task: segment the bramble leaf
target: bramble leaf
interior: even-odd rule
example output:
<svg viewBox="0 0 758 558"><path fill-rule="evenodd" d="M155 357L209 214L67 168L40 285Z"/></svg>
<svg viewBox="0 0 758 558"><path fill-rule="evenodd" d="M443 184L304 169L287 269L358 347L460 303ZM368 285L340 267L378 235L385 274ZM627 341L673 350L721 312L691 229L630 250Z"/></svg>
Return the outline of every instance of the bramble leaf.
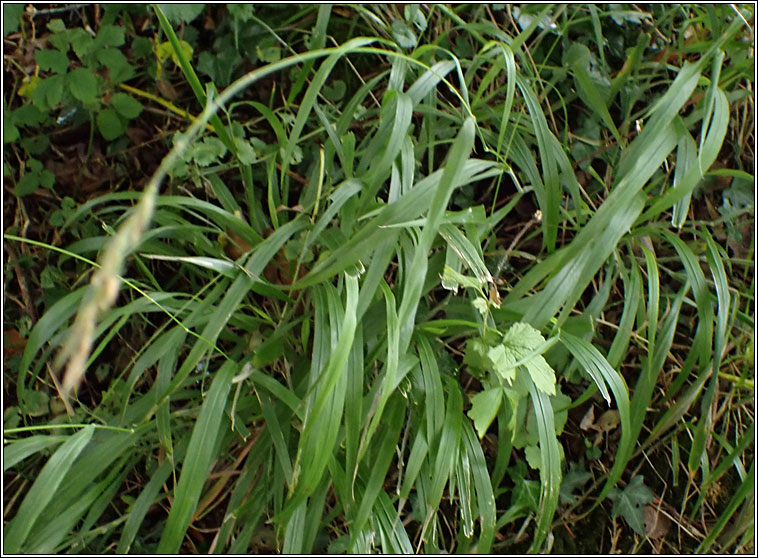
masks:
<svg viewBox="0 0 758 558"><path fill-rule="evenodd" d="M97 52L97 60L108 68L108 78L113 83L121 83L133 77L136 72L134 66L129 63L127 59L121 51L115 48L107 48Z"/></svg>
<svg viewBox="0 0 758 558"><path fill-rule="evenodd" d="M112 109L106 109L99 112L96 118L96 122L99 130L105 139L111 141L121 136L125 130L125 126L123 122L116 111Z"/></svg>
<svg viewBox="0 0 758 558"><path fill-rule="evenodd" d="M69 89L75 98L85 103L93 101L97 95L98 91L97 84L97 80L94 74L90 69L81 67L73 70L66 76Z"/></svg>
<svg viewBox="0 0 758 558"><path fill-rule="evenodd" d="M21 18L25 8L25 4L9 4L11 3L2 5L3 13L3 36L5 37L10 34L15 32L19 29Z"/></svg>
<svg viewBox="0 0 758 558"><path fill-rule="evenodd" d="M65 73L69 65L69 60L67 55L59 50L55 49L50 49L46 50L36 51L35 58L39 67L43 71L52 71L60 74Z"/></svg>
<svg viewBox="0 0 758 558"><path fill-rule="evenodd" d="M131 119L135 118L142 112L142 104L131 96L124 93L115 93L111 100L113 107L117 112L126 118Z"/></svg>

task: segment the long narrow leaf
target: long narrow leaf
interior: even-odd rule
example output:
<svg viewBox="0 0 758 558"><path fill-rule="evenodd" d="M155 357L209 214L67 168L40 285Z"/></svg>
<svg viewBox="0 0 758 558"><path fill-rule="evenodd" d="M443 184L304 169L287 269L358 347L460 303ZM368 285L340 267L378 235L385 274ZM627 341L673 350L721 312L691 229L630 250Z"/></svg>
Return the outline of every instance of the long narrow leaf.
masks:
<svg viewBox="0 0 758 558"><path fill-rule="evenodd" d="M18 511L5 530L4 545L5 552L12 554L20 553L27 538L40 514L56 494L58 488L76 459L91 439L95 431L94 426L90 425L70 437L50 458L40 473L19 507Z"/></svg>
<svg viewBox="0 0 758 558"><path fill-rule="evenodd" d="M178 553L187 529L190 524L215 456L212 450L220 433L220 428L232 380L238 368L235 362L225 362L216 375L200 412L191 437L175 493L174 501L157 549L157 553Z"/></svg>

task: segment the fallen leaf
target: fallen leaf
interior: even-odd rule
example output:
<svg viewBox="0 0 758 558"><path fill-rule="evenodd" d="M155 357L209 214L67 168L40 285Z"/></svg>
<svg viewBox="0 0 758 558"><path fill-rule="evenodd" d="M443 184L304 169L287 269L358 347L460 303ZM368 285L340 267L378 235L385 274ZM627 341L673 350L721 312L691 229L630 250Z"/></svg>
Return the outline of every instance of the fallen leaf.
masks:
<svg viewBox="0 0 758 558"><path fill-rule="evenodd" d="M160 79L156 81L156 85L161 95L166 99L170 101L175 100L178 96L177 92L170 82L166 80Z"/></svg>
<svg viewBox="0 0 758 558"><path fill-rule="evenodd" d="M22 354L25 348L26 341L19 333L17 329L12 329L4 331L3 355L5 360L17 354Z"/></svg>
<svg viewBox="0 0 758 558"><path fill-rule="evenodd" d="M594 427L594 406L590 406L585 414L582 419L579 426L581 430L588 431Z"/></svg>
<svg viewBox="0 0 758 558"><path fill-rule="evenodd" d="M659 507L654 505L646 505L643 510L646 536L651 539L659 539L664 537L669 531L671 522L667 516L661 512Z"/></svg>
<svg viewBox="0 0 758 558"><path fill-rule="evenodd" d="M618 410L611 409L605 412L598 418L593 427L598 431L602 433L607 433L617 428L620 423L620 415Z"/></svg>

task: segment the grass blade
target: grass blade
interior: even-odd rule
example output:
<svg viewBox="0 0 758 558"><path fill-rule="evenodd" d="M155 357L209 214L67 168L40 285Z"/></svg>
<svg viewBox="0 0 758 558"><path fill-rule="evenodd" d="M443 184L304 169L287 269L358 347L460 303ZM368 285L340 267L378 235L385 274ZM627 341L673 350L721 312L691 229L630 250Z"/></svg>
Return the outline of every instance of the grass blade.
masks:
<svg viewBox="0 0 758 558"><path fill-rule="evenodd" d="M398 444L400 434L405 418L403 399L399 396L395 396L388 406L384 424L383 434L374 451L376 457L371 464L371 471L359 506L351 528L352 533L357 534L362 530L374 508L378 497L386 480L387 473L395 453L395 449Z"/></svg>
<svg viewBox="0 0 758 558"><path fill-rule="evenodd" d="M428 262L428 252L435 237L438 232L442 217L453 189L458 182L463 173L464 165L473 147L475 126L473 119L469 117L465 121L452 146L438 186L434 193L427 217L427 221L422 231L416 248L411 266L413 273L409 274L403 288L403 295L398 314L401 334L399 352L404 353L410 342L411 335L414 325L416 312L426 274Z"/></svg>
<svg viewBox="0 0 758 558"><path fill-rule="evenodd" d="M155 505L155 500L164 484L168 479L173 469L172 464L167 461L157 468L133 505L122 531L116 551L117 554L128 554L139 529L139 528L151 506Z"/></svg>
<svg viewBox="0 0 758 558"><path fill-rule="evenodd" d="M3 448L3 471L6 471L33 454L61 443L69 439L67 436L46 436L40 435L9 442L5 440L6 445Z"/></svg>
<svg viewBox="0 0 758 558"><path fill-rule="evenodd" d="M583 339L561 330L560 340L592 378L609 404L610 400L606 385L610 386L617 404L622 429L620 442L618 447L616 461L623 455L631 455L637 438L632 436L631 414L628 388L624 379L608 362L594 346ZM597 499L599 503L615 485L623 472L623 468L615 468L608 477L606 483Z"/></svg>
<svg viewBox="0 0 758 558"><path fill-rule="evenodd" d="M313 384L319 387L314 396L313 403L306 416L295 462L292 492L290 507L312 494L320 482L336 439L343 412L344 399L347 386L345 369L355 334L357 323L356 311L359 291L357 277L345 274L346 300L339 336L333 351L324 369L320 372L318 382ZM337 315L331 315L332 321L337 319ZM325 412L329 402L329 411ZM336 306L336 300L332 303Z"/></svg>
<svg viewBox="0 0 758 558"><path fill-rule="evenodd" d="M204 402L192 433L175 494L173 504L157 549L157 553L177 553L180 549L184 537L200 498L207 477L215 457L213 450L217 445L222 420L233 378L239 367L236 363L229 361L224 363L215 375L212 385Z"/></svg>
<svg viewBox="0 0 758 558"><path fill-rule="evenodd" d="M27 538L41 513L56 494L59 486L81 452L90 441L95 431L94 426L89 425L72 436L50 457L22 502L16 514L5 529L4 546L5 553L13 554L20 553Z"/></svg>
<svg viewBox="0 0 758 558"><path fill-rule="evenodd" d="M529 379L529 390L537 421L541 457L540 474L542 485L539 514L537 521L537 526L529 552L536 553L541 551L542 544L551 526L558 502L561 480L560 452L555 427L552 405L548 395L537 389L533 381Z"/></svg>
<svg viewBox="0 0 758 558"><path fill-rule="evenodd" d="M742 482L736 493L735 493L724 511L719 517L715 525L712 527L707 536L698 547L695 552L700 553L708 552L713 544L741 503L752 493L754 493L755 485L755 461L754 459L746 477Z"/></svg>
<svg viewBox="0 0 758 558"><path fill-rule="evenodd" d="M477 505L481 528L476 552L482 554L490 554L495 535L496 513L495 497L493 492L491 479L488 472L484 454L475 434L469 423L463 423L463 447L468 456L477 499Z"/></svg>

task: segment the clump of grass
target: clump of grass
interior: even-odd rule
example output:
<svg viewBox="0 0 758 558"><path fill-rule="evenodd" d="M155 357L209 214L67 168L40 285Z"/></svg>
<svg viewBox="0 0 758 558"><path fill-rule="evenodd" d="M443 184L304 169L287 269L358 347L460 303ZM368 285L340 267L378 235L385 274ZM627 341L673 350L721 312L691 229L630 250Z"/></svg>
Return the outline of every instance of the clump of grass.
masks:
<svg viewBox="0 0 758 558"><path fill-rule="evenodd" d="M752 300L728 247L728 231L700 218L700 187L714 175L753 180L734 152L728 174L709 170L723 155L742 87L753 84L743 65L746 14L736 8L658 7L652 12L573 6L506 9L408 5L401 14L395 7L305 8L291 20L279 13L254 19L279 43L300 44L292 21L310 21L309 49L261 66L234 81L218 95L212 82L204 85L167 16L156 6L156 18L202 111L176 140L142 194L105 195L80 207L67 221L122 212L125 199L137 203L106 243L77 243L60 252L76 259L105 245L92 281L50 306L31 332L14 381L22 414L55 348L69 363L62 390L67 394L130 323L141 323L142 341L123 368L112 367L101 393L73 402L73 416L30 420L26 436L7 441L5 459L15 471L40 471L31 486L19 475L7 486L14 503L6 537L7 552L392 552L551 551L569 514L605 505L624 520L629 538L643 536L639 513L623 502L647 498L636 476L650 450L670 455L671 484L700 492L696 503L678 501L680 517L716 512L704 491L733 473L740 478L719 519L693 547L746 548L753 493L753 408L745 400ZM578 433L572 411L593 402L617 410L620 436L598 456L569 452L568 439ZM241 97L255 81L295 70L292 90L263 103ZM671 48L687 61L658 60L642 22L678 38ZM158 194L165 178L194 177L206 192ZM68 422L85 426L72 434L31 434L35 428ZM669 472L653 468L643 479L653 489ZM724 221L734 227L751 214L736 217L725 204ZM620 31L618 21L640 25L634 34ZM680 28L694 29L695 50ZM121 275L129 279L116 307ZM706 34L705 21L720 23Z"/></svg>

